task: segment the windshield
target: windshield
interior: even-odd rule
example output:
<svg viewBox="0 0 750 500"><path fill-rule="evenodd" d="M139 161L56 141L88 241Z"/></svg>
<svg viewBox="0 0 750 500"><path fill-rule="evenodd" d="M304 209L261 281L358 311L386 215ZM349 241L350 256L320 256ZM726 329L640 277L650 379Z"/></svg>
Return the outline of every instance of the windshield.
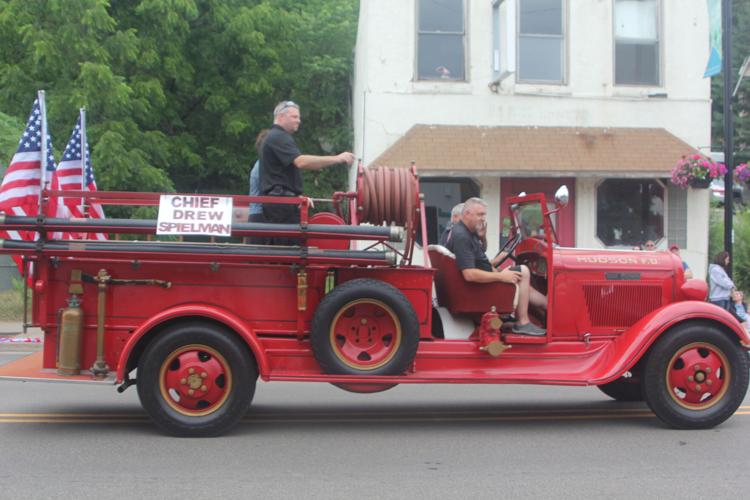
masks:
<svg viewBox="0 0 750 500"><path fill-rule="evenodd" d="M540 237L544 237L543 216L541 206L538 202L531 202L533 203L517 204L512 207L514 218L523 238Z"/></svg>
<svg viewBox="0 0 750 500"><path fill-rule="evenodd" d="M544 230L544 216L542 210L541 203L537 200L526 203L513 204L512 209L513 216L523 238L545 238ZM555 218L556 214L551 214L551 223L555 225ZM555 206L548 206L549 212Z"/></svg>

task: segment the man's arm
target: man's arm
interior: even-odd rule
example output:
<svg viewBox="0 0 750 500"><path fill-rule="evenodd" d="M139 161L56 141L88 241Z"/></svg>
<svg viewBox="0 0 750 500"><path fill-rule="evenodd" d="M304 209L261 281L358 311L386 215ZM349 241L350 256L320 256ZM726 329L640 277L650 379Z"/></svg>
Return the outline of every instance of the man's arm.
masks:
<svg viewBox="0 0 750 500"><path fill-rule="evenodd" d="M468 282L482 283L503 282L515 284L520 282L522 278L521 272L516 271L512 271L508 268L498 272L490 272L475 268L468 268L461 271L464 279Z"/></svg>
<svg viewBox="0 0 750 500"><path fill-rule="evenodd" d="M354 155L349 152L343 152L338 155L330 156L304 155L299 155L294 159L293 163L297 168L309 170L318 170L333 165L345 163L351 165L354 159Z"/></svg>

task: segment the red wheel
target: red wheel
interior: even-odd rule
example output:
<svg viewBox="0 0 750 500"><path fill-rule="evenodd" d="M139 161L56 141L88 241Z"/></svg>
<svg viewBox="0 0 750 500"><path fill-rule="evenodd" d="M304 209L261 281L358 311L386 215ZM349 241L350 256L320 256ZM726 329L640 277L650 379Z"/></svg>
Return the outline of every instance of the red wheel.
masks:
<svg viewBox="0 0 750 500"><path fill-rule="evenodd" d="M368 375L391 375L403 373L410 365L415 356L419 339L419 324L410 302L398 289L382 281L366 279L356 279L338 286L323 298L314 314L311 331L311 345L315 356L325 373Z"/></svg>
<svg viewBox="0 0 750 500"><path fill-rule="evenodd" d="M735 412L744 398L748 388L749 366L747 354L740 346L737 338L710 324L696 322L680 325L665 334L653 345L646 361L642 385L643 393L649 406L660 419L672 427L687 429L710 428L723 422Z"/></svg>
<svg viewBox="0 0 750 500"><path fill-rule="evenodd" d="M704 342L696 342L685 346L676 353L669 362L666 378L667 387L672 398L680 405L689 409L705 409L709 408L721 400L731 383L731 372L729 363L724 353L715 346Z"/></svg>
<svg viewBox="0 0 750 500"><path fill-rule="evenodd" d="M170 434L194 437L219 435L234 426L245 414L254 395L257 370L252 354L233 332L219 325L197 321L173 324L160 332L148 345L139 360L136 383L139 397L144 408L155 423Z"/></svg>
<svg viewBox="0 0 750 500"><path fill-rule="evenodd" d="M374 299L360 299L350 302L342 307L334 318L329 331L329 341L337 358L346 365L359 370L374 370L388 363L396 353L401 345L402 335L400 323L392 309L382 302Z"/></svg>
<svg viewBox="0 0 750 500"><path fill-rule="evenodd" d="M194 344L179 348L165 359L160 370L160 390L165 401L175 410L185 415L200 416L209 414L217 410L226 400L231 391L233 378L231 370L225 358L215 350L205 345Z"/></svg>

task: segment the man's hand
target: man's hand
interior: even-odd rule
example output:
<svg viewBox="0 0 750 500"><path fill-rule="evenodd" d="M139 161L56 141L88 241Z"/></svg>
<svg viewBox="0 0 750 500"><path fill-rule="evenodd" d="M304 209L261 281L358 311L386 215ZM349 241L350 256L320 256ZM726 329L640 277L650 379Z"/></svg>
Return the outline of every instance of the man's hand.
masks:
<svg viewBox="0 0 750 500"><path fill-rule="evenodd" d="M339 160L339 163L345 163L350 166L351 166L354 160L354 155L350 152L344 152L337 155L337 159Z"/></svg>
<svg viewBox="0 0 750 500"><path fill-rule="evenodd" d="M517 271L513 271L509 268L505 268L497 273L499 281L514 284L516 284L520 282L522 278L522 273Z"/></svg>

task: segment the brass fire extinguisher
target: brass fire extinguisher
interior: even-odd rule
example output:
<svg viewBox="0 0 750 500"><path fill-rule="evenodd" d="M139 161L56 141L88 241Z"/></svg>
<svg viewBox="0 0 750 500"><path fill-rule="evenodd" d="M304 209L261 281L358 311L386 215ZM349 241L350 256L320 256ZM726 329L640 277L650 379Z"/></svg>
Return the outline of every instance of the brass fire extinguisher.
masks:
<svg viewBox="0 0 750 500"><path fill-rule="evenodd" d="M82 343L83 337L82 333L83 313L76 295L73 295L69 301L69 306L63 310L60 316L60 321L58 339L58 360L57 371L59 375L69 376L80 374L81 364Z"/></svg>

